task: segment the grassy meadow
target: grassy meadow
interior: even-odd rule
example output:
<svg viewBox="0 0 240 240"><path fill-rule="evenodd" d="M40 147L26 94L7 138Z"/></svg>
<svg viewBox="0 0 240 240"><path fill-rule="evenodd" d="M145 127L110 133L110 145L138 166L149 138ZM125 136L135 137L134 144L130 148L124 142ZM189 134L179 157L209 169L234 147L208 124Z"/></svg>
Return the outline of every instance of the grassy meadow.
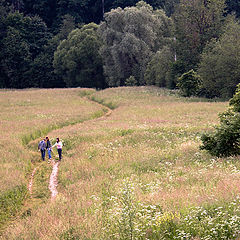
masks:
<svg viewBox="0 0 240 240"><path fill-rule="evenodd" d="M217 102L194 98L182 98L170 91L152 87L121 87L99 91L80 89L0 91L1 121L0 153L1 175L0 185L3 192L20 185L27 184L29 175L34 166L39 166L33 187L34 195L33 200L28 200L12 221L5 225L0 234L0 239L153 239L237 239L240 228L239 224L240 214L239 204L240 166L238 157L226 158L215 158L203 151L199 151L201 133L212 129L218 122L218 113L223 112L228 106L228 102ZM58 177L58 194L55 201L50 201L47 184L51 168L47 163L39 163L39 154L34 152L40 137L44 137L47 133L51 140L57 136L64 140L63 159L60 165ZM113 109L110 115L103 115L107 108ZM34 203L39 197L45 201Z"/></svg>
<svg viewBox="0 0 240 240"><path fill-rule="evenodd" d="M26 197L26 188L34 163L39 161L39 154L37 151L37 142L33 145L31 149L28 145L29 142L40 137L44 137L49 132L60 127L93 118L95 114L104 113L101 107L92 104L81 97L92 90L63 89L43 90L32 90L20 90L16 91L10 90L9 91L3 90L0 91L0 133L1 131L0 140L0 190L1 207L0 212L0 227L4 222L8 211L13 212L9 215L14 214L17 203L21 205L22 200ZM13 206L10 206L13 200ZM20 196L23 191L24 195Z"/></svg>

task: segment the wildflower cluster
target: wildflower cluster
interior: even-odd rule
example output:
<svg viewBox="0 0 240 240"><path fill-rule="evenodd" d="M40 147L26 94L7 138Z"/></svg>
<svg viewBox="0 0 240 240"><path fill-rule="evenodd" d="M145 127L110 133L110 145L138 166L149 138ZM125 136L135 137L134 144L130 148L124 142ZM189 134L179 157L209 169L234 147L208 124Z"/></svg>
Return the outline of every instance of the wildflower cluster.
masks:
<svg viewBox="0 0 240 240"><path fill-rule="evenodd" d="M190 239L196 237L200 239L206 240L229 239L237 239L240 235L240 198L235 198L237 199L231 202L231 203L224 206L209 207L207 208L201 207L197 207L191 210L188 215L183 218L179 224L176 233L177 233L174 239Z"/></svg>
<svg viewBox="0 0 240 240"><path fill-rule="evenodd" d="M170 212L163 213L162 208L158 205L144 204L136 201L134 195L134 191L135 189L133 183L128 179L123 182L123 186L119 193L119 196L111 196L108 200L108 207L105 212L105 224L103 228L104 235L102 239L147 239L152 237L150 236L157 236L158 232L162 225L167 225L172 222L176 219L180 218L181 215Z"/></svg>
<svg viewBox="0 0 240 240"><path fill-rule="evenodd" d="M104 211L105 220L103 230L104 234L103 239L164 239L199 239L206 240L229 239L237 239L240 235L240 198L236 198L233 202L226 203L221 206L196 207L188 210L185 214L177 212L164 212L159 205L144 204L137 201L134 196L135 189L133 183L129 180L124 181L119 195L108 197L108 208Z"/></svg>

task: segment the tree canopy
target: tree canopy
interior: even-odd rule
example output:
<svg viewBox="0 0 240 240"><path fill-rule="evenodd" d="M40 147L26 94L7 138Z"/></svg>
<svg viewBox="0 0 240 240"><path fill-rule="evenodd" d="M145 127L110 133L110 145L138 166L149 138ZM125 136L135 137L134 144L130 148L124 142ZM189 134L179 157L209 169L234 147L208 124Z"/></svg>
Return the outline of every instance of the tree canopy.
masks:
<svg viewBox="0 0 240 240"><path fill-rule="evenodd" d="M226 26L234 17L238 18L240 14L239 1L233 0L150 0L143 1L133 0L105 0L101 1L85 0L44 0L40 1L32 0L1 0L0 5L0 88L52 87L59 87L83 85L98 88L112 86L153 84L162 87L175 88L179 77L190 70L198 71L202 76L204 85L201 93L208 97L229 97L234 93L235 85L239 82L238 59L237 54L239 46L238 38L229 33L230 39L227 39ZM83 27L90 23L96 24L96 30L85 38L91 38L90 42L82 39L80 44L69 38L71 31L76 30L75 35L82 35ZM68 61L66 57L59 58L59 54L64 48L68 52ZM56 63L57 59L63 61L68 64L60 66ZM229 52L226 48L228 44L235 47L235 51L229 46ZM239 22L236 20L235 26L238 33ZM76 52L76 56L71 55L69 51ZM82 60L78 58L81 50ZM212 65L211 70L207 67ZM74 47L79 49L73 51ZM55 60L55 71L53 64ZM219 87L223 83L223 88Z"/></svg>
<svg viewBox="0 0 240 240"><path fill-rule="evenodd" d="M176 11L174 15L174 19L176 28L177 47L176 47L178 59L182 60L185 64L185 72L191 69L195 69L199 61L201 53L207 42L214 38L218 38L221 32L221 28L224 20L225 0L192 0L188 1L184 0L180 0L180 3L177 7Z"/></svg>
<svg viewBox="0 0 240 240"><path fill-rule="evenodd" d="M240 37L240 27L239 23L232 19L227 25L224 30L223 34L218 40L214 39L206 46L202 55L198 71L201 76L203 80L203 85L205 89L207 89L209 96L214 97L221 97L228 98L232 96L240 79Z"/></svg>
<svg viewBox="0 0 240 240"><path fill-rule="evenodd" d="M172 21L167 17L163 11L154 11L152 7L141 0L135 7L119 8L113 10L105 15L105 20L100 24L99 33L105 44L101 47L101 53L104 63L104 72L107 78L107 81L110 86L120 86L124 84L125 80L131 76L134 76L138 84L140 85L144 84L144 73L148 62L153 54L162 47L163 47L170 38L172 33Z"/></svg>
<svg viewBox="0 0 240 240"><path fill-rule="evenodd" d="M30 17L26 17L20 13L16 12L7 15L7 16L4 20L3 18L4 26L1 33L2 37L1 43L0 43L2 47L0 63L1 72L3 73L0 77L0 82L3 87L14 88L22 88L27 87L34 86L33 79L31 79L30 74L31 66L32 62L36 57L40 53L50 37L50 35L47 30L46 24L37 16Z"/></svg>
<svg viewBox="0 0 240 240"><path fill-rule="evenodd" d="M91 23L82 27L82 28L73 30L69 35L67 39L62 41L58 47L54 55L54 65L55 71L58 75L62 76L67 86L72 87L92 87L101 88L105 87L104 77L103 76L102 59L98 52L102 43L97 33L98 25Z"/></svg>

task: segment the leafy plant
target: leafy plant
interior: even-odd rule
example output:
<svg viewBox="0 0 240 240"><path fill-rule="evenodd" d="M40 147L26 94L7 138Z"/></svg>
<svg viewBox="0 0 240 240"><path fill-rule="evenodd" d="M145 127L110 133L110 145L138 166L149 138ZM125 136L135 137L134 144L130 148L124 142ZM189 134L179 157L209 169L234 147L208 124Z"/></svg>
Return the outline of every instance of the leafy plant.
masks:
<svg viewBox="0 0 240 240"><path fill-rule="evenodd" d="M230 101L230 106L228 110L224 112L219 115L220 121L220 126L215 126L215 130L211 133L203 134L201 138L204 144L200 147L201 150L205 149L211 154L218 157L225 157L235 155L240 155L240 149L239 145L240 141L240 117L239 112L240 108L239 103L240 85L238 85L236 92L232 99Z"/></svg>
<svg viewBox="0 0 240 240"><path fill-rule="evenodd" d="M134 76L131 75L130 77L125 80L125 85L128 86L133 86L137 85L137 81Z"/></svg>
<svg viewBox="0 0 240 240"><path fill-rule="evenodd" d="M234 111L236 112L240 112L240 84L238 84L237 87L235 95L230 99L229 104L231 106L232 106Z"/></svg>
<svg viewBox="0 0 240 240"><path fill-rule="evenodd" d="M178 80L177 86L178 86L180 90L182 95L186 97L188 97L192 96L197 95L198 92L201 88L201 84L202 82L200 77L193 69L183 74Z"/></svg>

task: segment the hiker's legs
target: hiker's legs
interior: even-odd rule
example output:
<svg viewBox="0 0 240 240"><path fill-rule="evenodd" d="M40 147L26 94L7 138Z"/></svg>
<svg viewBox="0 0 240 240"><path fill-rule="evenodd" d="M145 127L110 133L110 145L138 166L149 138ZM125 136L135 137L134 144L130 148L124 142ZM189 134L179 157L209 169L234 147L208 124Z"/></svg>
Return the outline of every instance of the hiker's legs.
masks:
<svg viewBox="0 0 240 240"><path fill-rule="evenodd" d="M62 156L62 149L57 149L59 155L59 159L61 162Z"/></svg>
<svg viewBox="0 0 240 240"><path fill-rule="evenodd" d="M41 149L41 155L43 162L45 159L45 149Z"/></svg>
<svg viewBox="0 0 240 240"><path fill-rule="evenodd" d="M49 147L48 152L48 158L51 159L51 149Z"/></svg>

